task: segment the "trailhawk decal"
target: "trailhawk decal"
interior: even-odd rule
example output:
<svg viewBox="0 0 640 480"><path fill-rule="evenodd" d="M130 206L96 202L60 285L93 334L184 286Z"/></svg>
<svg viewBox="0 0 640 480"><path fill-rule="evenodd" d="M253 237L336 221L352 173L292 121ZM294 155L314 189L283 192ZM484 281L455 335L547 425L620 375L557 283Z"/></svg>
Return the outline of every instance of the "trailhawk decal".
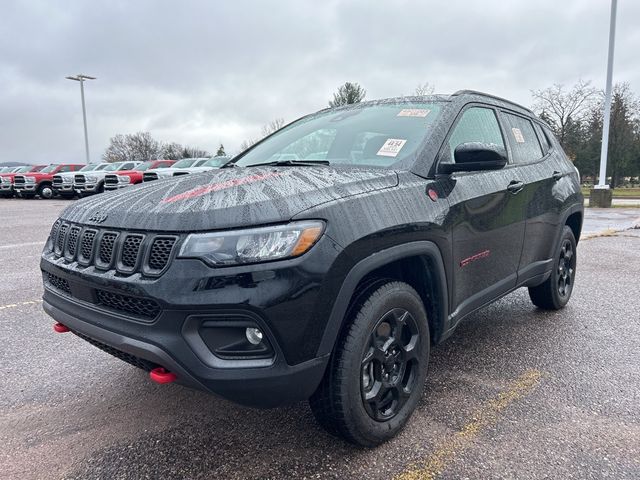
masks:
<svg viewBox="0 0 640 480"><path fill-rule="evenodd" d="M162 200L161 203L171 203L178 201L205 195L211 192L222 190L245 184L253 183L277 176L282 174L278 172L269 172L271 173L251 175L237 179L234 179L219 183L198 187L180 194L175 195Z"/></svg>
<svg viewBox="0 0 640 480"><path fill-rule="evenodd" d="M460 262L460 267L464 267L475 261L483 258L487 258L490 254L490 250L485 250L462 260Z"/></svg>

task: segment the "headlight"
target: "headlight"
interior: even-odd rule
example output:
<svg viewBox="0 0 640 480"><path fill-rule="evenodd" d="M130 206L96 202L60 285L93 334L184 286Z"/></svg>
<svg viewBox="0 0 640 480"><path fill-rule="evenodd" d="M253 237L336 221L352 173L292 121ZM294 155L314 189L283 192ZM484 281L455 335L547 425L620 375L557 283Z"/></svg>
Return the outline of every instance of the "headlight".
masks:
<svg viewBox="0 0 640 480"><path fill-rule="evenodd" d="M253 263L294 257L304 254L315 244L322 234L324 227L324 223L320 221L301 221L284 225L198 234L190 234L182 246L178 257L192 257L199 258L213 265L223 266L228 265Z"/></svg>
<svg viewBox="0 0 640 480"><path fill-rule="evenodd" d="M98 177L96 176L89 175L85 176L85 181L92 182L96 182L98 181Z"/></svg>
<svg viewBox="0 0 640 480"><path fill-rule="evenodd" d="M62 182L65 183L72 183L74 179L68 176L63 176L62 178Z"/></svg>
<svg viewBox="0 0 640 480"><path fill-rule="evenodd" d="M125 175L121 175L119 176L118 177L118 182L121 183L130 183L130 177Z"/></svg>
<svg viewBox="0 0 640 480"><path fill-rule="evenodd" d="M26 183L35 183L35 177L27 176L25 178L24 176L25 182Z"/></svg>

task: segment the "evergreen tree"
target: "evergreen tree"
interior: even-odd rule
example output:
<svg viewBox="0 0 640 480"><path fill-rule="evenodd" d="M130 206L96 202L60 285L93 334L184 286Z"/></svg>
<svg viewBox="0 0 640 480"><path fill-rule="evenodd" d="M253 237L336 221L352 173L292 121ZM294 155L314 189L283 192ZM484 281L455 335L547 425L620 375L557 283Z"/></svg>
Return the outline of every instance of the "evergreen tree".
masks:
<svg viewBox="0 0 640 480"><path fill-rule="evenodd" d="M366 90L364 89L357 83L346 82L345 84L339 87L337 92L333 94L333 100L328 101L331 108L344 105L358 103L364 99L366 95Z"/></svg>

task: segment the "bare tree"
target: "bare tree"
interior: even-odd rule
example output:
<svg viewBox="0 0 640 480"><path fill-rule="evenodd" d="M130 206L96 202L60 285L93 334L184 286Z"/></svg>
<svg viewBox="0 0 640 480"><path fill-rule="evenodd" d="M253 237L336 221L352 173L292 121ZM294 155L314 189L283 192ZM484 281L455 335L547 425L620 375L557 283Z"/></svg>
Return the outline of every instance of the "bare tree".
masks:
<svg viewBox="0 0 640 480"><path fill-rule="evenodd" d="M346 82L345 84L339 87L337 92L333 94L333 100L329 100L329 106L333 108L334 107L362 102L366 95L366 90L357 83Z"/></svg>
<svg viewBox="0 0 640 480"><path fill-rule="evenodd" d="M568 90L563 84L556 84L544 89L530 91L535 101L533 107L550 125L559 140L564 145L568 129L572 123L579 122L585 118L593 104L598 99L599 91L591 86L589 81L580 80Z"/></svg>
<svg viewBox="0 0 640 480"><path fill-rule="evenodd" d="M182 153L184 159L185 158L198 158L207 157L211 156L210 153L205 150L200 149L197 147L191 147L185 146Z"/></svg>
<svg viewBox="0 0 640 480"><path fill-rule="evenodd" d="M240 153L246 150L262 139L278 130L284 126L285 122L283 118L275 118L268 123L262 126L261 131L261 137L253 139L248 139L244 141L240 145Z"/></svg>
<svg viewBox="0 0 640 480"><path fill-rule="evenodd" d="M162 159L173 160L179 160L183 158L183 152L184 148L182 145L175 142L166 143L162 144L160 151L160 156Z"/></svg>
<svg viewBox="0 0 640 480"><path fill-rule="evenodd" d="M283 118L275 118L261 128L262 139L263 138L278 130L284 126L285 122Z"/></svg>
<svg viewBox="0 0 640 480"><path fill-rule="evenodd" d="M428 82L423 83L425 84L418 84L414 92L415 95L418 96L432 95L434 92L435 88L436 87Z"/></svg>
<svg viewBox="0 0 640 480"><path fill-rule="evenodd" d="M143 161L157 159L160 153L160 143L156 140L152 138L149 132L136 132L138 133L125 135L119 134L111 138L110 143L103 155L103 160L108 162L127 161Z"/></svg>

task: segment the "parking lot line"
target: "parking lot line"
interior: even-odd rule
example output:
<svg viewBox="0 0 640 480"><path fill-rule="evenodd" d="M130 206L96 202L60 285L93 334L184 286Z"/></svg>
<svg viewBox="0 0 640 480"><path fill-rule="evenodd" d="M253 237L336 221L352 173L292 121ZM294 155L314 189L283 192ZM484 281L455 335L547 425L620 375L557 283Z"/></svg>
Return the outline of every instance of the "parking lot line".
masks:
<svg viewBox="0 0 640 480"><path fill-rule="evenodd" d="M465 424L461 430L437 447L435 451L422 463L411 465L393 480L431 480L436 478L456 456L456 454L468 447L482 430L497 423L501 412L514 402L529 394L539 383L544 374L535 368L527 371L510 384L508 388L496 397L488 401L473 415L472 420Z"/></svg>
<svg viewBox="0 0 640 480"><path fill-rule="evenodd" d="M0 250L16 248L24 247L27 246L44 245L44 242L40 241L36 242L27 242L16 244L12 244L0 246Z"/></svg>
<svg viewBox="0 0 640 480"><path fill-rule="evenodd" d="M32 301L27 301L19 302L12 304L0 305L0 311L3 310L12 308L16 308L21 306L28 305L38 304L42 302L42 300L30 300Z"/></svg>

